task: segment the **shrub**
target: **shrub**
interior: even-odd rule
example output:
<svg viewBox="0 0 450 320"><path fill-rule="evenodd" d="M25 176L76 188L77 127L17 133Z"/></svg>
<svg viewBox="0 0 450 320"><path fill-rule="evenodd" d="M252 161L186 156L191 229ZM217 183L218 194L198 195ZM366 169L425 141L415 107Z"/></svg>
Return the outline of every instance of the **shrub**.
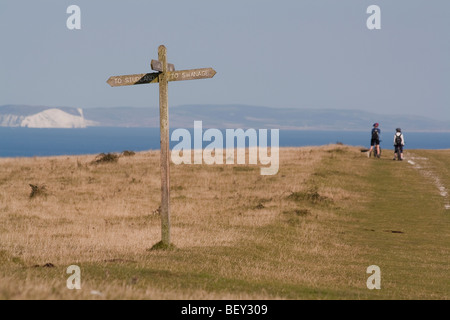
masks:
<svg viewBox="0 0 450 320"><path fill-rule="evenodd" d="M97 155L95 159L92 163L94 164L107 163L113 163L117 162L119 157L118 155L113 153L109 153L105 154L106 153L102 153L98 155Z"/></svg>
<svg viewBox="0 0 450 320"><path fill-rule="evenodd" d="M29 197L32 198L39 196L46 196L47 194L47 190L45 185L37 185L29 184L32 190Z"/></svg>
<svg viewBox="0 0 450 320"><path fill-rule="evenodd" d="M132 151L127 150L123 151L121 155L127 157L136 155L135 154L135 152L133 151Z"/></svg>
<svg viewBox="0 0 450 320"><path fill-rule="evenodd" d="M314 204L323 203L327 203L331 201L332 200L328 198L319 194L318 192L318 188L316 187L312 187L306 191L300 192L295 192L291 193L288 197L288 199L299 202L303 200L307 200Z"/></svg>

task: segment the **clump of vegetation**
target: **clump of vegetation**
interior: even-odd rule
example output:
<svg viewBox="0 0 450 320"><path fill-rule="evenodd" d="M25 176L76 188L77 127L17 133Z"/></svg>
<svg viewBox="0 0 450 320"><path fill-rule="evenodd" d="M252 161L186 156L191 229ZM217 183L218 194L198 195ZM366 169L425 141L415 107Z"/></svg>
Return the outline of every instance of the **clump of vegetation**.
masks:
<svg viewBox="0 0 450 320"><path fill-rule="evenodd" d="M45 185L37 185L29 184L32 190L29 197L31 198L29 199L39 196L47 196L47 189Z"/></svg>
<svg viewBox="0 0 450 320"><path fill-rule="evenodd" d="M335 154L342 154L347 153L347 150L343 148L339 147L332 149L327 151L328 153Z"/></svg>
<svg viewBox="0 0 450 320"><path fill-rule="evenodd" d="M47 263L41 266L39 265L35 265L32 267L37 268L55 268L55 265L51 263Z"/></svg>
<svg viewBox="0 0 450 320"><path fill-rule="evenodd" d="M292 210L283 211L283 213L287 219L286 221L289 225L293 226L297 226L302 223L304 217L311 215L311 211L308 209L290 209Z"/></svg>
<svg viewBox="0 0 450 320"><path fill-rule="evenodd" d="M126 150L122 152L121 155L127 157L136 155L135 154L135 152L133 151Z"/></svg>
<svg viewBox="0 0 450 320"><path fill-rule="evenodd" d="M165 242L160 241L151 247L148 251L160 250L167 251L175 250L176 249L175 245L171 243L169 244L163 243Z"/></svg>
<svg viewBox="0 0 450 320"><path fill-rule="evenodd" d="M155 215L160 215L161 213L161 207L160 205L157 209L153 210L152 214Z"/></svg>
<svg viewBox="0 0 450 320"><path fill-rule="evenodd" d="M298 201L297 202L306 200L311 202L314 204L322 203L326 203L332 200L327 197L320 195L317 187L312 187L306 191L296 192L291 193L287 198L294 201Z"/></svg>
<svg viewBox="0 0 450 320"><path fill-rule="evenodd" d="M118 162L119 157L117 154L113 153L109 153L105 154L106 153L102 153L98 155L97 155L95 159L92 163L94 164L109 163L114 163Z"/></svg>
<svg viewBox="0 0 450 320"><path fill-rule="evenodd" d="M259 202L261 203L259 203L253 208L259 210L261 209L263 209L266 207L262 204L264 203Z"/></svg>
<svg viewBox="0 0 450 320"><path fill-rule="evenodd" d="M235 166L234 168L233 166L233 171L240 172L248 172L256 170L256 168L255 167L243 166Z"/></svg>
<svg viewBox="0 0 450 320"><path fill-rule="evenodd" d="M292 214L298 216L307 216L311 214L311 211L308 209L292 209L294 210L284 211L283 214Z"/></svg>

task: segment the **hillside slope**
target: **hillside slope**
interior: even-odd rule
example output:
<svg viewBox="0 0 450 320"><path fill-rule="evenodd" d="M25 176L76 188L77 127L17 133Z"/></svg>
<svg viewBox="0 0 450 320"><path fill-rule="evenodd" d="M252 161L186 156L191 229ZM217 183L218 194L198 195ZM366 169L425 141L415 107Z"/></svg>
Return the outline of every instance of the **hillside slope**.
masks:
<svg viewBox="0 0 450 320"><path fill-rule="evenodd" d="M261 176L258 165L171 165L172 239L176 249L168 251L149 250L160 238L160 187L159 152L155 151L120 157L117 162L94 164L95 155L43 158L0 159L0 299L322 299L448 299L450 290L448 280L448 259L450 252L448 194L450 187L450 150L434 151L413 150L406 153L406 161L394 162L386 149L381 159L369 159L356 148L340 145L280 149L280 170L276 176ZM66 290L66 268L74 264L80 266L82 273L82 290ZM381 290L369 290L365 284L369 276L366 271L372 264L381 268ZM30 184L39 186L32 199Z"/></svg>

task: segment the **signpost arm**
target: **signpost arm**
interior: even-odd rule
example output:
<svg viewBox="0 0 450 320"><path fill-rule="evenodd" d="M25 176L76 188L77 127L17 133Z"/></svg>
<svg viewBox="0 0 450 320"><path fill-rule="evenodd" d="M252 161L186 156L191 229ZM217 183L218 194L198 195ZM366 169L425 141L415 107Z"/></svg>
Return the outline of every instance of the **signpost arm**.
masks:
<svg viewBox="0 0 450 320"><path fill-rule="evenodd" d="M167 55L165 46L161 45L158 49L158 58L162 65L163 70L159 77L159 92L160 114L160 138L161 160L161 211L160 209L161 217L161 243L163 246L167 246L171 244L170 235L170 199L169 194L170 190L169 177L170 172L169 157L169 124L168 101Z"/></svg>

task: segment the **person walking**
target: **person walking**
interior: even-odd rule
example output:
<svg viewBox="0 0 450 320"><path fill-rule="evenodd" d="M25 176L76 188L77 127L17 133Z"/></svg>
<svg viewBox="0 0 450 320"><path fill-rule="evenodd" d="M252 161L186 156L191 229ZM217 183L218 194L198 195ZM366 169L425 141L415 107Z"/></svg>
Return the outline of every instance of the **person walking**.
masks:
<svg viewBox="0 0 450 320"><path fill-rule="evenodd" d="M373 126L373 128L371 132L371 146L368 152L368 157L370 157L373 150L376 150L376 154L374 156L378 158L380 158L380 145L381 131L379 127L379 123L374 123Z"/></svg>
<svg viewBox="0 0 450 320"><path fill-rule="evenodd" d="M393 160L397 160L402 161L403 159L403 148L405 143L404 141L404 137L401 131L401 128L397 128L394 137L394 145L395 149L394 152L394 156ZM397 158L397 154L400 153L400 156L398 160Z"/></svg>

